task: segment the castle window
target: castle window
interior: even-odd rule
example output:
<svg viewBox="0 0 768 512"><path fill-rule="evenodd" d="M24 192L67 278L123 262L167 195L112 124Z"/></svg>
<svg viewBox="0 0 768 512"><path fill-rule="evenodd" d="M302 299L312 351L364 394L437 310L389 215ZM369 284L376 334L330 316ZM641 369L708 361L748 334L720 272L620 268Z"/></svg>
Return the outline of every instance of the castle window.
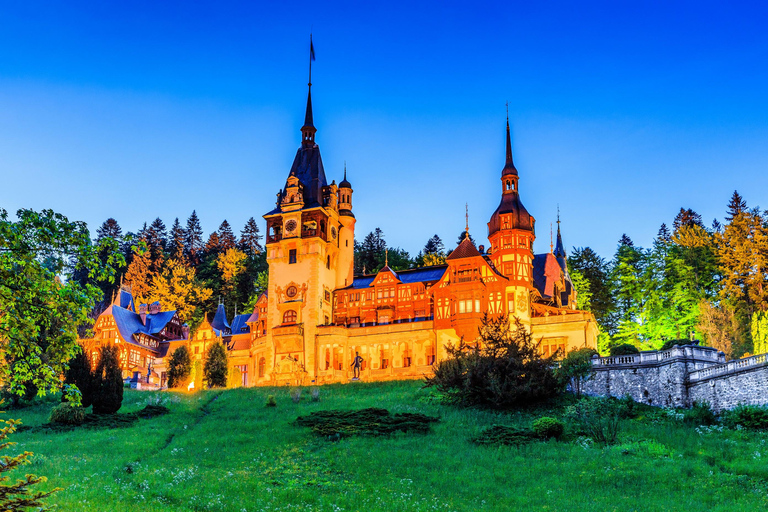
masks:
<svg viewBox="0 0 768 512"><path fill-rule="evenodd" d="M511 183L508 179L506 182L506 190L510 190L511 188Z"/></svg>
<svg viewBox="0 0 768 512"><path fill-rule="evenodd" d="M263 378L265 375L265 357L264 359L263 357L259 359L258 366L258 374L259 378Z"/></svg>
<svg viewBox="0 0 768 512"><path fill-rule="evenodd" d="M330 256L327 256L326 267L328 269L330 269Z"/></svg>
<svg viewBox="0 0 768 512"><path fill-rule="evenodd" d="M297 314L295 310L288 310L284 313L283 318L283 324L296 324Z"/></svg>
<svg viewBox="0 0 768 512"><path fill-rule="evenodd" d="M290 249L289 252L289 264L294 264L297 262L296 255L296 249Z"/></svg>

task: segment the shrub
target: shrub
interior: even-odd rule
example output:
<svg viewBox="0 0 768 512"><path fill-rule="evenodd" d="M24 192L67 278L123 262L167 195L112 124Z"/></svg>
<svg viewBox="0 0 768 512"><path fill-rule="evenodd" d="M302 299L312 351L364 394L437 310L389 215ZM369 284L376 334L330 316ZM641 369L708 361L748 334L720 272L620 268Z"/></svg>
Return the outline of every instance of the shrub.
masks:
<svg viewBox="0 0 768 512"><path fill-rule="evenodd" d="M81 407L86 408L91 405L93 400L94 382L90 359L82 348L68 363L69 365L65 375L64 383L73 385L77 387L81 394ZM65 401L67 397L66 393L62 393L62 401Z"/></svg>
<svg viewBox="0 0 768 512"><path fill-rule="evenodd" d="M739 405L733 409L725 412L722 414L724 424L730 428L735 428L739 425L750 430L763 430L768 429L768 407L764 406L746 405Z"/></svg>
<svg viewBox="0 0 768 512"><path fill-rule="evenodd" d="M277 405L276 400L274 395L268 395L267 400L265 406L270 407L274 407Z"/></svg>
<svg viewBox="0 0 768 512"><path fill-rule="evenodd" d="M67 403L61 403L54 407L51 412L49 419L49 423L57 423L67 425L81 425L85 418L85 409L80 406L74 406Z"/></svg>
<svg viewBox="0 0 768 512"><path fill-rule="evenodd" d="M320 396L320 390L318 386L314 386L310 389L311 399L314 402L319 402Z"/></svg>
<svg viewBox="0 0 768 512"><path fill-rule="evenodd" d="M494 425L483 430L471 439L472 443L483 445L521 445L535 440L536 436L531 430L525 429L519 427L502 425Z"/></svg>
<svg viewBox="0 0 768 512"><path fill-rule="evenodd" d="M462 339L456 347L447 347L448 358L435 366L433 376L426 379L425 386L434 386L441 392L450 396L458 403L464 405L481 405L495 407L508 407L533 403L547 399L562 391L563 385L553 371L553 356L543 357L532 337L519 320L515 318L515 329L510 329L509 317L502 315L493 317L485 313L480 329L480 348L469 346Z"/></svg>
<svg viewBox="0 0 768 512"><path fill-rule="evenodd" d="M192 371L192 363L189 350L186 345L182 345L175 350L172 354L168 366L168 388L186 388L189 384Z"/></svg>
<svg viewBox="0 0 768 512"><path fill-rule="evenodd" d="M631 395L628 394L614 402L618 410L619 417L627 419L634 419L640 415L640 404L633 399Z"/></svg>
<svg viewBox="0 0 768 512"><path fill-rule="evenodd" d="M96 414L113 414L119 410L121 406L123 398L123 384L122 373L119 364L117 346L110 344L106 344L101 347L99 362L94 373L94 383L93 412Z"/></svg>
<svg viewBox="0 0 768 512"><path fill-rule="evenodd" d="M616 345L610 347L609 352L611 356L631 355L636 354L640 352L638 348L631 344L627 343Z"/></svg>
<svg viewBox="0 0 768 512"><path fill-rule="evenodd" d="M540 438L549 439L551 438L560 439L564 431L564 426L563 422L555 418L549 417L541 417L533 422L532 427L533 432Z"/></svg>
<svg viewBox="0 0 768 512"><path fill-rule="evenodd" d="M615 443L620 429L620 409L616 401L605 398L583 398L567 409L566 416L577 432L586 434L596 442L606 446Z"/></svg>
<svg viewBox="0 0 768 512"><path fill-rule="evenodd" d="M291 397L291 398L294 403L299 403L301 399L302 390L300 388L294 387L289 390L289 393Z"/></svg>
<svg viewBox="0 0 768 512"><path fill-rule="evenodd" d="M399 413L391 414L388 410L379 408L367 408L354 411L332 410L318 411L305 416L299 416L296 420L296 424L311 428L315 434L332 439L352 435L374 436L387 435L398 432L428 433L431 423L439 421L439 418L428 416L418 413Z"/></svg>
<svg viewBox="0 0 768 512"><path fill-rule="evenodd" d="M684 339L672 339L674 340L669 340L664 343L658 350L668 350L672 348L676 345L681 346L687 345L691 343L690 340Z"/></svg>
<svg viewBox="0 0 768 512"><path fill-rule="evenodd" d="M691 408L683 411L684 417L684 421L688 424L699 426L703 425L708 426L713 425L717 423L717 419L707 402L695 402Z"/></svg>
<svg viewBox="0 0 768 512"><path fill-rule="evenodd" d="M228 371L226 350L221 342L215 342L210 347L207 352L203 370L205 382L208 388L221 387L226 387Z"/></svg>
<svg viewBox="0 0 768 512"><path fill-rule="evenodd" d="M572 389L577 396L581 396L581 384L592 376L592 356L598 353L593 348L582 348L571 351L561 362L557 370L557 375L564 385L570 383Z"/></svg>

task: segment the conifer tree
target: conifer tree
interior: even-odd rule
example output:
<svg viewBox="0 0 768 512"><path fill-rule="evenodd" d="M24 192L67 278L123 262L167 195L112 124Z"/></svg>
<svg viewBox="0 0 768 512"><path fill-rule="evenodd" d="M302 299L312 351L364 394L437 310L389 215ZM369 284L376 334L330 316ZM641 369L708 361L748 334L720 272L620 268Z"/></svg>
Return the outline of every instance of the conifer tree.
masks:
<svg viewBox="0 0 768 512"><path fill-rule="evenodd" d="M93 412L96 414L114 414L120 409L123 398L123 382L122 373L119 364L118 347L113 344L106 344L101 347L99 361L94 372L94 381Z"/></svg>
<svg viewBox="0 0 768 512"><path fill-rule="evenodd" d="M81 349L69 362L69 366L65 374L65 383L73 385L77 387L81 394L81 407L86 408L92 404L93 398L93 378L91 365L91 361L85 351ZM66 396L62 396L62 401L66 400Z"/></svg>
<svg viewBox="0 0 768 512"><path fill-rule="evenodd" d="M170 359L168 367L168 388L185 388L189 383L192 370L192 363L189 351L186 345L182 345L173 352Z"/></svg>
<svg viewBox="0 0 768 512"><path fill-rule="evenodd" d="M31 462L29 458L35 454L26 451L16 456L1 456L0 467L0 511L22 511L34 508L38 510L45 510L43 500L62 489L56 488L48 492L33 492L33 487L48 480L44 477L39 477L33 474L27 474L21 479L17 479L13 485L7 482L12 478L6 474L19 469ZM15 432L17 427L21 422L17 420L0 420L6 425L0 429L0 451L9 448L17 443L8 441L9 436Z"/></svg>
<svg viewBox="0 0 768 512"><path fill-rule="evenodd" d="M250 257L252 257L262 252L263 248L259 242L261 238L258 225L254 218L252 216L247 222L241 233L240 241L239 241L238 247Z"/></svg>
<svg viewBox="0 0 768 512"><path fill-rule="evenodd" d="M235 248L237 244L237 240L231 227L227 220L224 220L217 231L218 239L219 251L225 251L231 248Z"/></svg>
<svg viewBox="0 0 768 512"><path fill-rule="evenodd" d="M206 255L217 255L221 250L221 246L218 232L212 232L209 237L206 243L205 247L205 251Z"/></svg>
<svg viewBox="0 0 768 512"><path fill-rule="evenodd" d="M643 271L644 256L642 250L635 247L631 239L625 233L621 238L613 261L611 278L613 283L614 296L618 307L618 314L619 320L616 338L619 343L628 343L635 344L639 342L638 322L644 297L643 297L640 278Z"/></svg>
<svg viewBox="0 0 768 512"><path fill-rule="evenodd" d="M476 244L472 236L466 231L462 231L459 236L457 243L457 245L463 241L464 237L468 236L472 245L476 246Z"/></svg>
<svg viewBox="0 0 768 512"><path fill-rule="evenodd" d="M184 248L186 257L191 261L193 265L197 265L202 257L200 253L204 250L203 235L203 231L200 225L200 221L194 209L186 223Z"/></svg>
<svg viewBox="0 0 768 512"><path fill-rule="evenodd" d="M735 189L732 195L727 208L727 214L725 218L726 222L730 223L738 215L747 210L747 203L739 193Z"/></svg>
<svg viewBox="0 0 768 512"><path fill-rule="evenodd" d="M177 217L174 221L170 234L170 237L167 249L171 256L176 259L180 260L184 258L185 248L185 240L186 236L185 231Z"/></svg>
<svg viewBox="0 0 768 512"><path fill-rule="evenodd" d="M590 307L600 327L602 332L614 333L616 328L616 308L612 291L609 264L589 247L573 248L571 256L567 260L569 271L577 270L589 283L589 289L591 293Z"/></svg>
<svg viewBox="0 0 768 512"><path fill-rule="evenodd" d="M439 254L445 252L445 248L443 243L439 236L436 234L427 241L423 250L423 254Z"/></svg>
<svg viewBox="0 0 768 512"><path fill-rule="evenodd" d="M120 241L122 238L122 229L114 218L108 218L97 230L97 236L96 240L97 242L105 238L111 238Z"/></svg>
<svg viewBox="0 0 768 512"><path fill-rule="evenodd" d="M221 342L217 341L210 345L206 354L203 371L205 383L208 388L222 387L226 387L227 383L228 367L228 360L226 350L224 346Z"/></svg>

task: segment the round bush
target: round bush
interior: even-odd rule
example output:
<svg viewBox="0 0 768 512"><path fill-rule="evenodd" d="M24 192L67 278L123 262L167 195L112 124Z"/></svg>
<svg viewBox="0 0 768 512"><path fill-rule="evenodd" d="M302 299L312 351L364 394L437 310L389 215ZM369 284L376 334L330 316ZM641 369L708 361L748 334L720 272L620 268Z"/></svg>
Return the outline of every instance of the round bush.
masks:
<svg viewBox="0 0 768 512"><path fill-rule="evenodd" d="M610 347L610 356L632 355L640 352L638 348L633 345L628 343L624 343Z"/></svg>
<svg viewBox="0 0 768 512"><path fill-rule="evenodd" d="M72 406L67 403L61 403L53 408L50 415L49 422L70 425L80 425L83 423L85 416L85 411L83 407L77 406Z"/></svg>
<svg viewBox="0 0 768 512"><path fill-rule="evenodd" d="M541 417L533 422L532 428L536 435L539 437L547 439L552 438L559 439L562 435L564 431L564 423L557 419L550 417Z"/></svg>

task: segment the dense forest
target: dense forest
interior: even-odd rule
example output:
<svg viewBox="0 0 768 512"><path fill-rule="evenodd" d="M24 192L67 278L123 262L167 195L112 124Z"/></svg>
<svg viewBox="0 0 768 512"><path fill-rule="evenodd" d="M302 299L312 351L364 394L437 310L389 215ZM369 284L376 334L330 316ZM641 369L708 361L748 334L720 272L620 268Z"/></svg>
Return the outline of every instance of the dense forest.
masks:
<svg viewBox="0 0 768 512"><path fill-rule="evenodd" d="M716 220L708 227L694 210L682 208L669 226L662 224L650 248L638 247L625 233L611 259L604 258L588 247L572 248L568 258L568 271L578 293L578 308L592 310L601 328L600 352L607 351L611 346L628 343L643 349L658 348L671 341L696 338L725 352L730 358L768 350L768 212L748 207L745 200L735 191L726 209L723 225ZM267 289L267 265L257 222L251 217L237 236L226 219L205 241L197 214L193 211L183 226L176 218L169 230L159 217L136 232L124 233L115 219L107 219L96 232L95 245L107 238L113 239L126 261L114 270L120 278L110 284L91 282L102 290L105 299L97 305L96 314L108 305L122 281L130 284L137 302L159 301L164 309L175 309L193 328L222 301L229 313L251 311L260 294ZM387 264L395 270L443 263L449 250L437 234L430 238L414 258L401 248L388 246L383 232L377 228L355 243L355 274L374 273ZM123 260L111 254L101 253L102 262ZM87 275L74 276L84 284L92 280ZM466 235L461 231L457 243Z"/></svg>

